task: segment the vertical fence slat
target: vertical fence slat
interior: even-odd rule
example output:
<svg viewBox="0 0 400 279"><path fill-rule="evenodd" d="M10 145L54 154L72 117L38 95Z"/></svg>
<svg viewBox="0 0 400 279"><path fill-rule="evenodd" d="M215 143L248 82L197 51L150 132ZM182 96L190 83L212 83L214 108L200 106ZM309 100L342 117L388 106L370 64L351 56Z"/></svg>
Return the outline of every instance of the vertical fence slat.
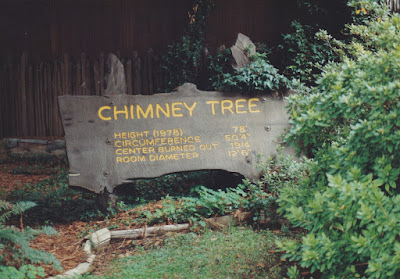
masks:
<svg viewBox="0 0 400 279"><path fill-rule="evenodd" d="M132 61L129 59L128 58L125 64L125 72L127 88L127 93L128 95L132 95Z"/></svg>
<svg viewBox="0 0 400 279"><path fill-rule="evenodd" d="M90 69L91 69L90 65L90 61L86 59L85 62L85 95L92 95L92 90L91 73Z"/></svg>
<svg viewBox="0 0 400 279"><path fill-rule="evenodd" d="M35 129L34 131L35 123L34 111L35 109L33 97L34 82L33 77L33 70L32 65L28 65L28 71L27 96L27 110L28 120L27 118L28 131L27 129L28 136L34 136L35 134Z"/></svg>
<svg viewBox="0 0 400 279"><path fill-rule="evenodd" d="M79 62L77 62L76 66L76 70L75 89L73 95L84 95L82 91L81 82L81 63Z"/></svg>
<svg viewBox="0 0 400 279"><path fill-rule="evenodd" d="M139 56L137 51L133 51L132 53L132 57L133 77L133 94L137 95L141 94L142 90L141 73L141 60Z"/></svg>
<svg viewBox="0 0 400 279"><path fill-rule="evenodd" d="M80 84L82 95L87 95L86 87L87 89L86 80L86 55L85 53L81 53L81 58L80 62L81 70L81 82Z"/></svg>
<svg viewBox="0 0 400 279"><path fill-rule="evenodd" d="M100 95L104 95L105 86L104 85L104 77L105 79L104 72L104 64L105 62L104 53L101 53L100 56L99 60L99 64L100 82Z"/></svg>
<svg viewBox="0 0 400 279"><path fill-rule="evenodd" d="M51 61L41 62L33 65L29 63L27 54L23 53L17 60L9 58L7 63L0 65L0 137L9 136L63 136L63 131L58 109L58 96L67 94L76 95L104 95L105 60L103 52L96 58L90 58L84 53L74 58L65 53L60 59ZM153 94L162 86L163 81L159 56L150 48L141 58L137 51L132 51L132 56L121 60L125 68L127 87L127 94Z"/></svg>
<svg viewBox="0 0 400 279"><path fill-rule="evenodd" d="M56 72L57 86L56 90L57 90L55 95L53 111L54 111L55 128L54 133L52 136L61 136L62 134L62 128L60 116L58 106L58 97L59 95L63 95L63 84L61 66L63 65L59 62L57 68Z"/></svg>
<svg viewBox="0 0 400 279"><path fill-rule="evenodd" d="M45 111L46 129L45 136L46 136L50 135L51 125L51 113L50 115L52 95L51 93L52 91L52 83L51 68L51 64L47 63L46 64L46 85L45 96L46 104Z"/></svg>
<svg viewBox="0 0 400 279"><path fill-rule="evenodd" d="M93 64L93 68L94 82L94 91L95 95L100 95L100 79L99 64L98 60L95 60Z"/></svg>
<svg viewBox="0 0 400 279"><path fill-rule="evenodd" d="M28 135L27 112L27 102L26 89L27 57L27 53L25 52L24 51L21 57L20 70L20 78L19 82L20 86L20 90L19 94L20 100L20 126L21 124L20 132L22 136L26 136Z"/></svg>

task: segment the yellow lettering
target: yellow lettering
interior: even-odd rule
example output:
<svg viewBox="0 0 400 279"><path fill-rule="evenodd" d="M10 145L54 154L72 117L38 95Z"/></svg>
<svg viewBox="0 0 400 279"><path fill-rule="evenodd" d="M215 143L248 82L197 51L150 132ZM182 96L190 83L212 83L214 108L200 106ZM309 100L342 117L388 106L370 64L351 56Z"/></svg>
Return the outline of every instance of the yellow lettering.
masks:
<svg viewBox="0 0 400 279"><path fill-rule="evenodd" d="M250 98L248 102L249 112L252 113L262 112L258 109L255 109L254 111L253 107L257 107L257 104L253 104L252 102L258 102L259 100L259 98L251 98L251 100Z"/></svg>
<svg viewBox="0 0 400 279"><path fill-rule="evenodd" d="M144 112L143 108L139 105L138 104L136 109L137 111L137 118L140 119L141 117L140 115L147 119L149 114L151 118L154 118L154 114L153 105L151 104L149 104L146 110L146 112Z"/></svg>
<svg viewBox="0 0 400 279"><path fill-rule="evenodd" d="M212 115L215 115L216 114L215 109L215 104L217 104L220 102L218 101L207 101L206 104L211 104L212 111Z"/></svg>
<svg viewBox="0 0 400 279"><path fill-rule="evenodd" d="M128 109L128 108L125 104L124 106L124 110L119 110L118 111L116 106L114 106L114 119L117 120L118 118L118 116L116 115L121 114L125 114L125 119L128 119L129 118Z"/></svg>
<svg viewBox="0 0 400 279"><path fill-rule="evenodd" d="M193 111L197 105L197 101L196 103L195 101L191 107L188 106L186 102L183 103L186 108L188 109L190 117L191 116L193 116Z"/></svg>
<svg viewBox="0 0 400 279"><path fill-rule="evenodd" d="M167 117L169 118L170 116L170 108L168 103L164 104L166 105L166 110L164 110L162 106L160 104L156 104L156 114L157 118L160 118L160 111Z"/></svg>
<svg viewBox="0 0 400 279"><path fill-rule="evenodd" d="M233 108L233 102L230 100L224 100L222 101L221 102L221 110L222 114L225 114L225 110L227 110L231 112L233 115L234 113L234 112L232 108Z"/></svg>
<svg viewBox="0 0 400 279"><path fill-rule="evenodd" d="M98 111L98 114L99 118L105 121L109 121L113 119L110 117L106 117L102 115L104 114L102 114L104 110L111 110L111 107L107 106L102 106L104 107L100 107Z"/></svg>
<svg viewBox="0 0 400 279"><path fill-rule="evenodd" d="M235 101L236 109L236 113L240 114L249 112L246 110L242 110L240 109L245 107L245 106L239 103L242 102L246 102L246 100L244 99L238 99Z"/></svg>
<svg viewBox="0 0 400 279"><path fill-rule="evenodd" d="M115 141L114 146L117 147L122 147L121 142L122 141Z"/></svg>
<svg viewBox="0 0 400 279"><path fill-rule="evenodd" d="M176 112L180 112L182 109L183 108L178 106L182 106L182 102L174 102L176 103L172 103L172 116L175 117L183 117L183 114L182 113L178 113Z"/></svg>
<svg viewBox="0 0 400 279"><path fill-rule="evenodd" d="M114 137L115 139L120 138L121 138L121 133L114 133Z"/></svg>
<svg viewBox="0 0 400 279"><path fill-rule="evenodd" d="M130 140L125 140L124 143L124 147L131 146L132 146L132 141Z"/></svg>
<svg viewBox="0 0 400 279"><path fill-rule="evenodd" d="M131 105L130 108L131 119L132 119L136 118L134 116L134 105Z"/></svg>

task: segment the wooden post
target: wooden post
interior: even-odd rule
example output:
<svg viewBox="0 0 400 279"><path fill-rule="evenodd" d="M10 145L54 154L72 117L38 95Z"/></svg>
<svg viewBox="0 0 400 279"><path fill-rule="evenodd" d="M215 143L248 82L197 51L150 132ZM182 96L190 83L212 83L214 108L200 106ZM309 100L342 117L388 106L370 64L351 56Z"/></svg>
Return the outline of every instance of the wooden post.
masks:
<svg viewBox="0 0 400 279"><path fill-rule="evenodd" d="M136 95L142 94L142 90L141 73L141 60L139 56L137 51L133 51L132 54L132 58L133 78L133 94Z"/></svg>
<svg viewBox="0 0 400 279"><path fill-rule="evenodd" d="M149 88L149 79L148 75L149 71L148 69L149 65L148 61L149 59L148 52L145 52L144 58L143 58L142 77L142 93L140 94L147 95L150 93Z"/></svg>
<svg viewBox="0 0 400 279"><path fill-rule="evenodd" d="M39 103L40 89L40 78L39 80L40 72L40 66L39 64L35 66L34 76L35 82L35 89L34 102L35 112L34 110L35 118L35 124L36 122L35 129L35 135L38 136L40 135L40 107Z"/></svg>
<svg viewBox="0 0 400 279"><path fill-rule="evenodd" d="M133 92L132 87L132 61L129 59L128 58L125 64L125 74L127 86L127 93L128 95L132 95Z"/></svg>
<svg viewBox="0 0 400 279"><path fill-rule="evenodd" d="M62 71L63 85L62 89L63 95L70 94L71 94L71 85L70 74L71 68L69 59L69 55L66 53L65 52L62 67Z"/></svg>
<svg viewBox="0 0 400 279"><path fill-rule="evenodd" d="M85 78L84 82L85 90L85 95L92 95L91 80L90 62L88 59L86 59L85 64Z"/></svg>
<svg viewBox="0 0 400 279"><path fill-rule="evenodd" d="M100 95L100 80L99 75L100 77L99 68L99 64L98 60L95 60L93 64L94 83L94 91L95 95Z"/></svg>
<svg viewBox="0 0 400 279"><path fill-rule="evenodd" d="M28 112L27 110L28 120L28 132L29 136L34 136L35 134L35 127L36 125L34 112L36 108L34 105L34 98L33 93L34 95L33 86L34 81L33 76L33 69L32 65L29 65L28 70L28 82L27 97L27 101L28 107L27 105Z"/></svg>
<svg viewBox="0 0 400 279"><path fill-rule="evenodd" d="M80 85L81 85L81 63L79 62L77 62L76 67L76 71L75 88L73 96L74 95L83 95L82 93L82 89Z"/></svg>
<svg viewBox="0 0 400 279"><path fill-rule="evenodd" d="M26 87L27 57L27 53L25 52L24 51L21 57L20 76L20 90L19 94L21 107L20 108L20 131L21 135L26 136L28 135L28 125L27 104Z"/></svg>
<svg viewBox="0 0 400 279"><path fill-rule="evenodd" d="M51 68L51 64L47 63L46 64L46 76L47 82L45 94L45 101L47 105L46 107L45 105L46 111L45 116L46 124L46 132L44 136L48 136L50 135L51 127L51 112L50 114L51 109L51 105L50 105L52 97L52 79Z"/></svg>
<svg viewBox="0 0 400 279"><path fill-rule="evenodd" d="M107 192L107 189L103 189L105 190L99 194L96 195L96 203L101 211L105 214L108 210L109 209L117 210L117 205L118 197L116 194Z"/></svg>
<svg viewBox="0 0 400 279"><path fill-rule="evenodd" d="M56 64L57 68L55 72L56 74L56 89L54 97L54 105L53 109L54 115L54 122L55 124L54 135L61 136L62 134L62 125L59 113L58 106L58 96L63 94L63 81L61 77L62 76L61 69L61 64L62 62Z"/></svg>
<svg viewBox="0 0 400 279"><path fill-rule="evenodd" d="M104 85L104 61L105 61L104 57L104 53L102 53L100 54L99 65L99 76L100 84L99 83L100 90L100 95L104 95L105 86Z"/></svg>
<svg viewBox="0 0 400 279"><path fill-rule="evenodd" d="M86 55L85 53L81 53L81 57L80 55L81 61L80 59L81 65L81 84L80 82L81 91L82 95L88 95L87 92L86 75Z"/></svg>

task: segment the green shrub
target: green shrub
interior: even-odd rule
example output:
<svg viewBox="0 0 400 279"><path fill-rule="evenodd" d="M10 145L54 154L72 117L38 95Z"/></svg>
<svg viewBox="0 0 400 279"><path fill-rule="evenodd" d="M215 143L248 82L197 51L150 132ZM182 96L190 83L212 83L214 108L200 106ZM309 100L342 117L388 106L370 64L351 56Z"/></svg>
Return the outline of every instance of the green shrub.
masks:
<svg viewBox="0 0 400 279"><path fill-rule="evenodd" d="M247 196L247 202L242 206L247 210L253 212L253 220L256 224L260 219L262 214L271 219L272 224L276 221L277 213L276 215L277 206L276 201L281 189L295 187L308 175L308 170L310 162L307 160L296 161L293 157L283 153L283 149L280 147L277 152L277 155L268 159L259 165L261 172L261 177L259 180L253 181L246 179L242 186L246 190Z"/></svg>
<svg viewBox="0 0 400 279"><path fill-rule="evenodd" d="M230 48L218 50L215 56L208 55L207 68L209 82L210 84L205 88L208 90L224 90L225 86L224 83L225 75L228 73L233 73L233 69L232 65L233 61L232 53Z"/></svg>
<svg viewBox="0 0 400 279"><path fill-rule="evenodd" d="M23 265L18 269L12 266L0 266L0 278L5 279L35 279L39 277L40 278L44 277L46 275L44 269L41 267L37 267L33 265Z"/></svg>
<svg viewBox="0 0 400 279"><path fill-rule="evenodd" d="M216 76L211 78L214 79L213 85L216 89L224 91L235 91L247 94L266 93L270 93L273 91L289 88L290 86L289 80L284 76L278 73L278 70L268 61L266 53L257 53L251 57L252 60L250 64L246 65L245 67L232 69L231 71Z"/></svg>
<svg viewBox="0 0 400 279"><path fill-rule="evenodd" d="M152 212L148 211L141 212L141 216L148 222L185 222L189 221L202 223L202 219L217 215L222 216L233 212L238 209L253 212L254 219L252 220L256 223L260 220L260 216L263 212L272 219L276 216L276 201L279 189L288 185L297 185L307 174L308 162L297 162L290 156L285 155L280 149L276 158L270 158L265 162L259 166L263 172L260 180L254 182L247 179L237 186L224 189L210 189L203 186L197 186L191 189L191 196L179 197L173 197L167 196L163 198L163 207Z"/></svg>
<svg viewBox="0 0 400 279"><path fill-rule="evenodd" d="M300 266L310 268L311 272L318 271L322 272L324 278L399 278L400 274L400 215L400 178L400 157L400 117L400 83L398 79L400 75L400 15L389 13L386 7L377 5L374 1L351 1L350 4L357 9L363 8L373 16L364 20L362 25L352 25L349 29L355 40L344 49L348 55L339 63L333 63L325 67L318 81L317 93L293 96L289 99L292 127L287 138L299 151L310 150L314 157L314 163L310 171L310 178L295 187L286 187L282 189L278 201L280 210L293 225L305 228L310 232L299 242L292 241L281 244L281 248L287 252L286 257L299 262ZM367 5L375 10L366 9Z"/></svg>
<svg viewBox="0 0 400 279"><path fill-rule="evenodd" d="M162 65L164 77L168 86L162 90L169 92L186 82L197 84L199 84L199 76L204 66L203 63L204 58L205 42L204 31L209 14L214 4L214 0L195 0L193 3L193 8L189 12L191 16L188 24L181 38L176 42L169 45L165 55L162 58Z"/></svg>
<svg viewBox="0 0 400 279"><path fill-rule="evenodd" d="M155 212L145 211L141 213L142 217L146 218L148 222L167 222L165 221L180 222L186 221L195 222L200 222L200 224L204 224L203 219L216 215L225 215L237 209L247 202L245 198L246 194L241 187L233 188L228 188L224 191L220 189L216 190L209 189L203 186L199 186L191 190L196 193L196 197L185 197L177 198L166 196L168 197L163 198L163 207L160 209L156 209Z"/></svg>
<svg viewBox="0 0 400 279"><path fill-rule="evenodd" d="M54 235L58 233L50 227L44 227L41 229L33 229L29 227L19 229L13 226L6 226L5 223L12 215L20 215L21 226L23 225L22 220L22 216L23 212L37 205L32 202L19 202L15 204L0 200L0 264L7 267L0 269L1 278L11 278L13 273L16 277L26 274L42 273L42 271L29 265L24 265L27 263L37 264L42 262L46 264L53 264L53 267L57 269L61 269L60 262L52 255L43 251L36 250L30 247L30 242L36 235L41 234ZM21 268L17 270L7 266L20 266Z"/></svg>
<svg viewBox="0 0 400 279"><path fill-rule="evenodd" d="M332 61L337 61L339 57L332 47L324 40L320 40L316 34L319 29L314 26L300 23L299 21L294 20L291 24L293 31L283 35L283 44L279 46L282 59L280 66L283 70L284 74L291 78L299 80L307 85L314 85L315 77L321 73L321 68L328 63Z"/></svg>

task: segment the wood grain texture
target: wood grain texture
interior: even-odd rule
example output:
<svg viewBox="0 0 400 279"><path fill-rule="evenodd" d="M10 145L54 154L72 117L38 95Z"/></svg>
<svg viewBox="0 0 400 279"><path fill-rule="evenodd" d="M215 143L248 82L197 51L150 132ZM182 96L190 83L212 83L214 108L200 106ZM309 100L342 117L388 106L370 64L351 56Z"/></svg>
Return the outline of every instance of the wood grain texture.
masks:
<svg viewBox="0 0 400 279"><path fill-rule="evenodd" d="M262 96L251 97L233 93L209 92L197 90L194 85L187 84L171 94L139 95L88 96L59 96L59 102L61 115L66 136L67 150L70 167L69 185L82 187L97 193L101 192L106 188L111 194L116 186L126 183L133 178L150 178L176 172L206 169L221 169L242 174L250 178L257 178L260 174L257 166L259 153L267 157L274 154L279 141L278 136L282 134L289 124L284 102L280 99Z"/></svg>

